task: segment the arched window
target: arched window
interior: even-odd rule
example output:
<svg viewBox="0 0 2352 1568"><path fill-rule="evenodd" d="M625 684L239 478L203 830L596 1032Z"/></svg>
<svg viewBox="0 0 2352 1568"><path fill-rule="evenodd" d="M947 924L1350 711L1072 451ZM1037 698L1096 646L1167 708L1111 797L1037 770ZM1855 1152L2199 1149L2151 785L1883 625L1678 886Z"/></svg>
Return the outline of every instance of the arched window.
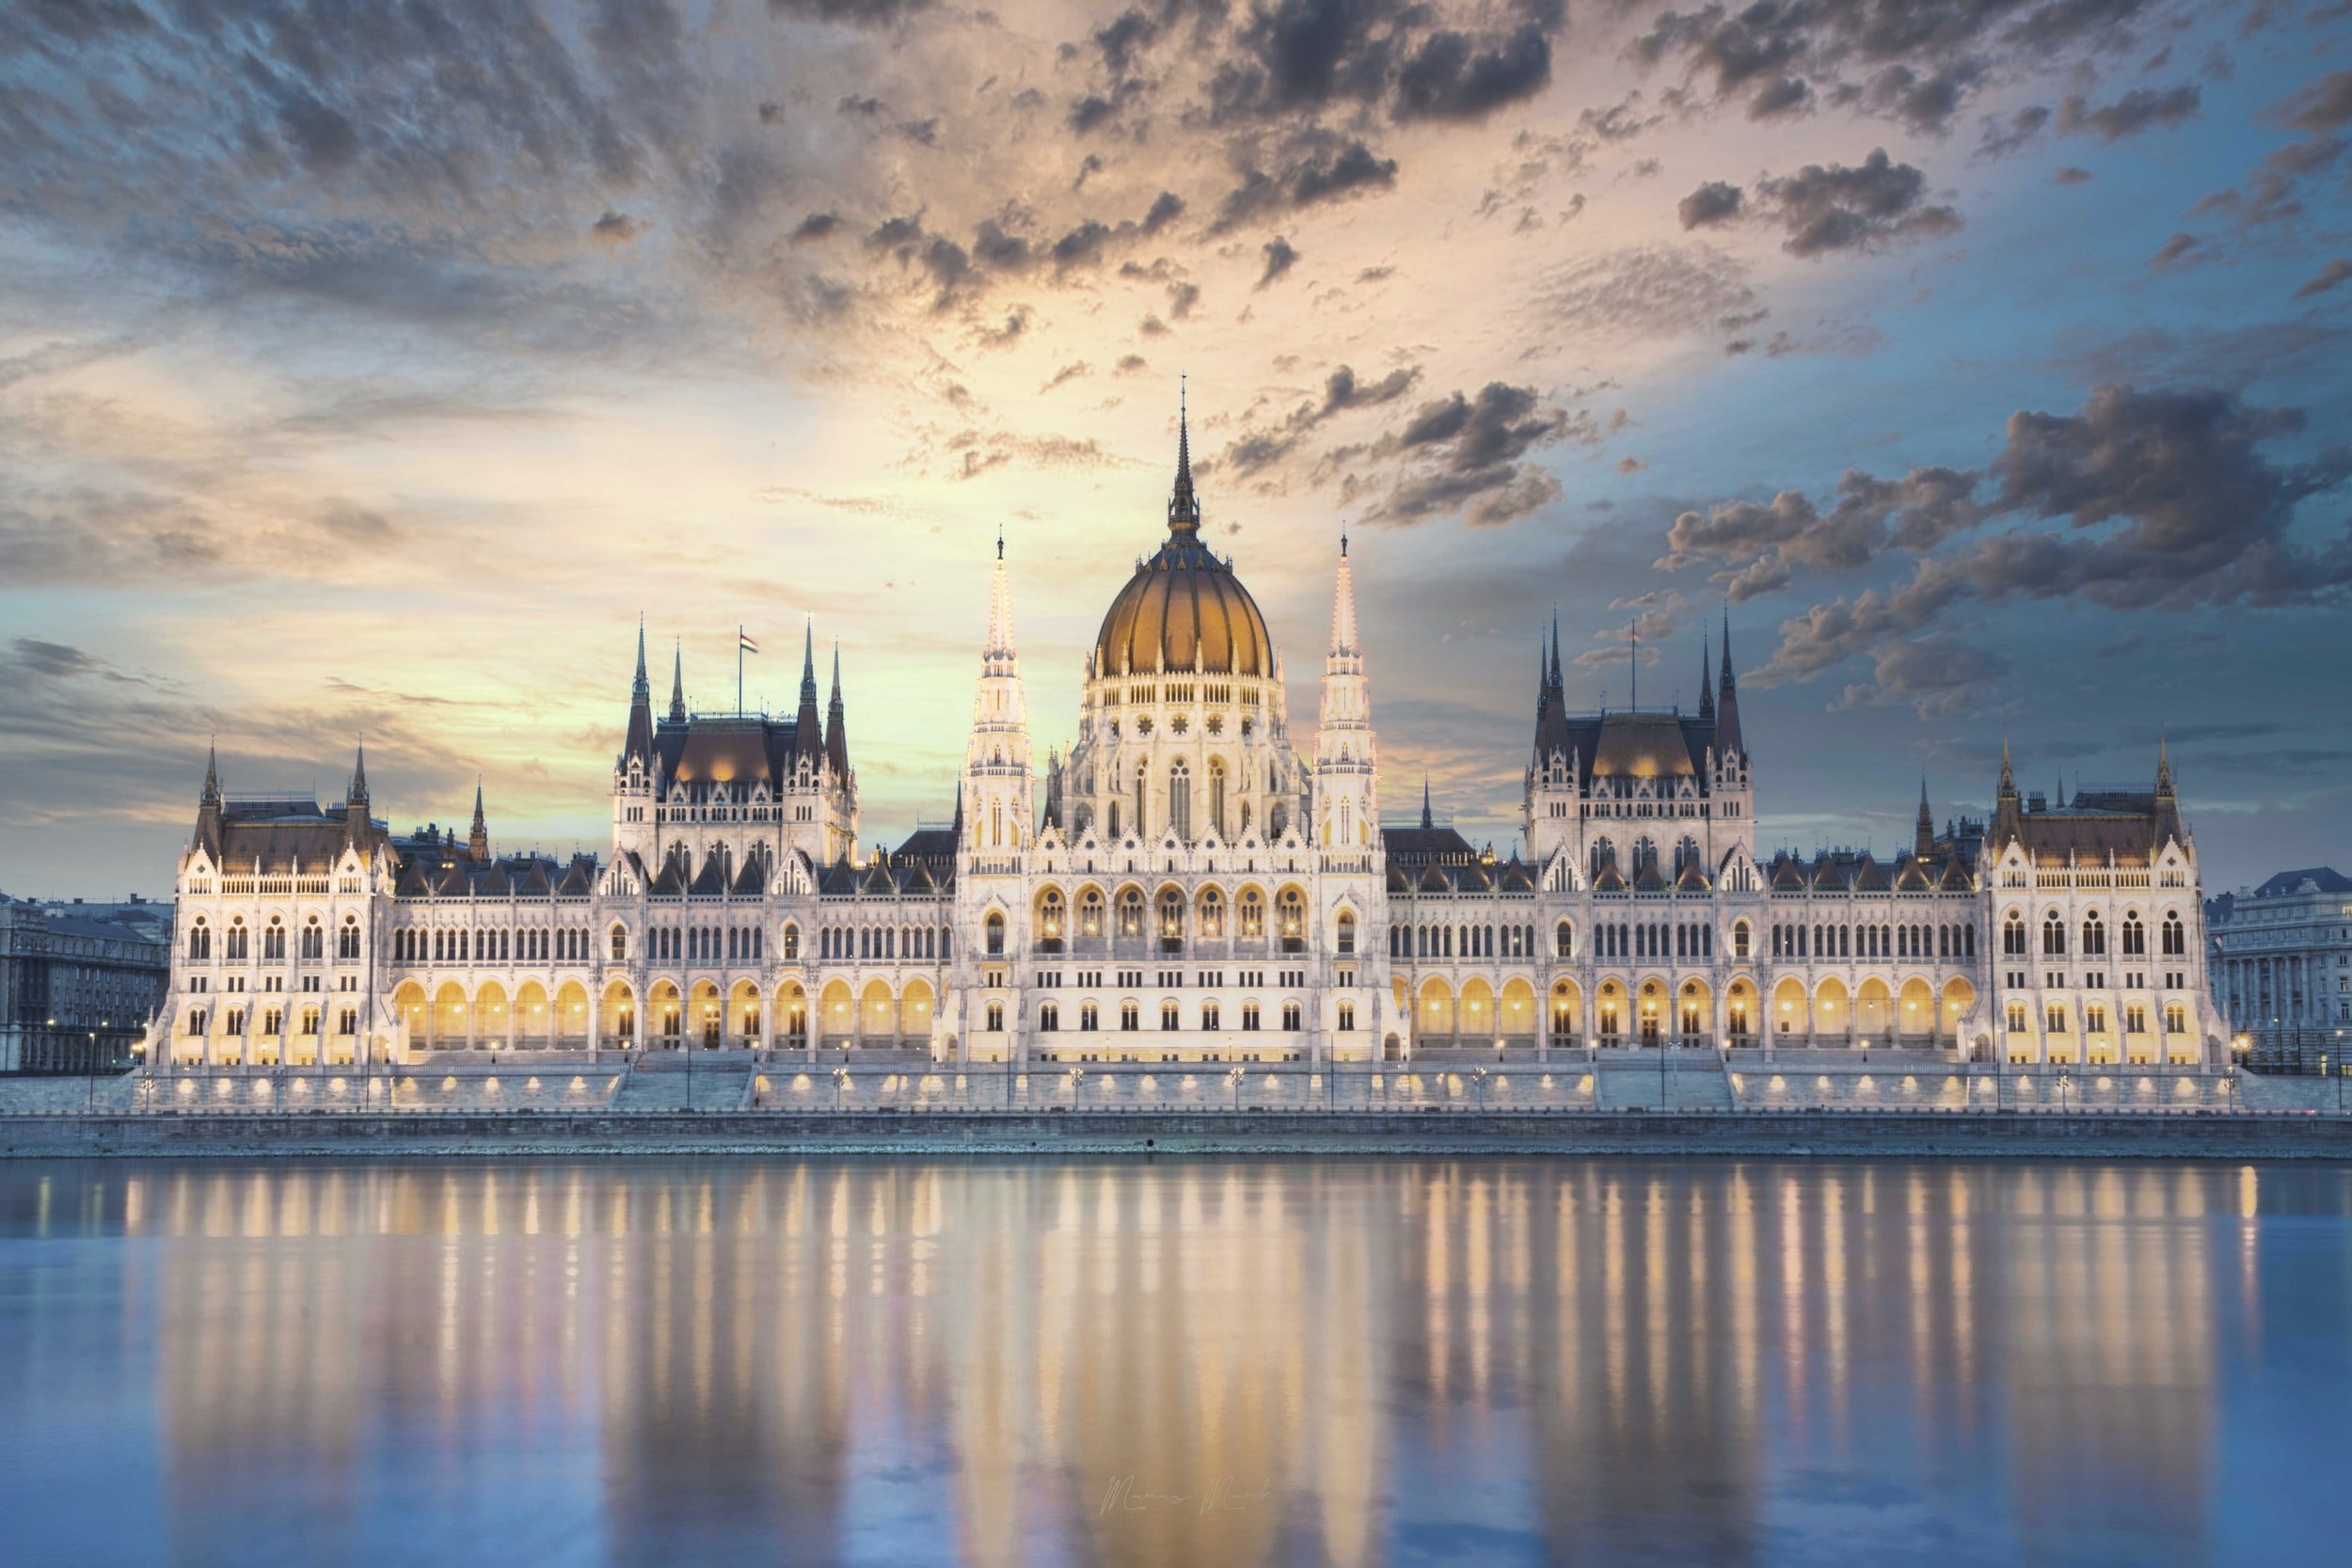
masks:
<svg viewBox="0 0 2352 1568"><path fill-rule="evenodd" d="M1261 895L1256 888L1244 889L1239 899L1239 935L1245 939L1254 940L1263 937L1263 911Z"/></svg>
<svg viewBox="0 0 2352 1568"><path fill-rule="evenodd" d="M1041 1032L1056 1032L1058 1028L1058 1008L1055 1003L1047 1002L1041 1005L1038 1019L1038 1025Z"/></svg>
<svg viewBox="0 0 2352 1568"><path fill-rule="evenodd" d="M2042 934L2042 952L2044 957L2062 957L2066 952L2066 935L2063 923L2058 912L2054 910L2046 914Z"/></svg>
<svg viewBox="0 0 2352 1568"><path fill-rule="evenodd" d="M249 956L249 933L243 924L242 917L235 917L228 933L226 943L226 958L232 962L245 961Z"/></svg>
<svg viewBox="0 0 2352 1568"><path fill-rule="evenodd" d="M1353 955L1356 950L1356 920L1352 911L1341 911L1337 920L1337 952L1342 955Z"/></svg>
<svg viewBox="0 0 2352 1568"><path fill-rule="evenodd" d="M1743 920L1735 923L1733 933L1734 958L1744 961L1751 958L1751 929L1747 922Z"/></svg>
<svg viewBox="0 0 2352 1568"><path fill-rule="evenodd" d="M611 927L609 936L611 960L614 962L625 962L628 956L628 934L625 926L617 923Z"/></svg>
<svg viewBox="0 0 2352 1568"><path fill-rule="evenodd" d="M1230 837L1226 804L1227 773L1222 761L1213 759L1208 766L1210 820L1213 832L1221 840Z"/></svg>
<svg viewBox="0 0 2352 1568"><path fill-rule="evenodd" d="M2161 950L2164 957L2185 957L2185 932L2184 923L2176 911L2166 911L2161 928Z"/></svg>
<svg viewBox="0 0 2352 1568"><path fill-rule="evenodd" d="M1575 958L1575 932L1571 923L1565 919L1558 922L1555 928L1555 958L1569 959Z"/></svg>
<svg viewBox="0 0 2352 1568"><path fill-rule="evenodd" d="M262 956L264 961L282 961L286 956L285 933L278 917L273 915L263 934Z"/></svg>
<svg viewBox="0 0 2352 1568"><path fill-rule="evenodd" d="M338 959L356 960L360 957L360 934L357 917L347 915L339 932L338 950Z"/></svg>
<svg viewBox="0 0 2352 1568"><path fill-rule="evenodd" d="M1225 934L1225 908L1222 893L1213 886L1204 889L1200 896L1198 921L1199 935L1204 939L1222 939Z"/></svg>
<svg viewBox="0 0 2352 1568"><path fill-rule="evenodd" d="M1180 758L1170 767L1168 784L1168 824L1181 841L1191 840L1191 790L1188 765Z"/></svg>
<svg viewBox="0 0 2352 1568"><path fill-rule="evenodd" d="M1173 887L1163 890L1158 899L1156 929L1164 951L1177 951L1181 949L1184 932L1184 897Z"/></svg>
<svg viewBox="0 0 2352 1568"><path fill-rule="evenodd" d="M1135 773L1134 793L1134 835L1139 839L1147 835L1148 830L1147 794L1148 790L1148 766L1139 763Z"/></svg>
<svg viewBox="0 0 2352 1568"><path fill-rule="evenodd" d="M992 911L987 917L984 927L987 957L1003 956L1005 945L1005 922L1001 912Z"/></svg>
<svg viewBox="0 0 2352 1568"><path fill-rule="evenodd" d="M1658 854L1655 842L1646 835L1637 839L1633 850L1632 876L1637 878L1656 868Z"/></svg>
<svg viewBox="0 0 2352 1568"><path fill-rule="evenodd" d="M1160 1026L1163 1031L1172 1032L1181 1029L1180 1005L1172 1000L1165 1000L1161 1006L1160 1018Z"/></svg>
<svg viewBox="0 0 2352 1568"><path fill-rule="evenodd" d="M1201 1028L1206 1031L1217 1030L1220 1026L1220 1009L1217 1002L1214 998L1202 1002L1201 1014Z"/></svg>
<svg viewBox="0 0 2352 1568"><path fill-rule="evenodd" d="M783 960L787 962L798 961L800 955L800 933L796 924L788 923L783 927L780 938L780 954Z"/></svg>
<svg viewBox="0 0 2352 1568"><path fill-rule="evenodd" d="M187 956L191 960L201 961L209 960L211 954L211 931L200 915L188 932Z"/></svg>
<svg viewBox="0 0 2352 1568"><path fill-rule="evenodd" d="M1131 887L1122 891L1119 899L1118 913L1119 921L1117 934L1120 938L1130 940L1141 937L1143 930L1143 896L1139 890Z"/></svg>
<svg viewBox="0 0 2352 1568"><path fill-rule="evenodd" d="M2006 916L2003 927L2003 955L2010 957L2025 957L2027 952L2026 927L2021 914L2014 910Z"/></svg>
<svg viewBox="0 0 2352 1568"><path fill-rule="evenodd" d="M1278 900L1278 916L1281 928L1282 951L1287 952L1302 952L1305 946L1305 912L1303 896L1296 888L1284 889Z"/></svg>
<svg viewBox="0 0 2352 1568"><path fill-rule="evenodd" d="M1061 893L1057 889L1049 888L1041 898L1039 908L1039 935L1041 949L1048 953L1063 952L1065 927L1065 909Z"/></svg>
<svg viewBox="0 0 2352 1568"><path fill-rule="evenodd" d="M1595 840L1591 847L1589 874L1597 879L1605 868L1613 863L1614 855L1613 843L1604 835Z"/></svg>
<svg viewBox="0 0 2352 1568"><path fill-rule="evenodd" d="M307 922L300 935L299 957L306 960L324 959L324 931L316 917L312 916Z"/></svg>
<svg viewBox="0 0 2352 1568"><path fill-rule="evenodd" d="M1080 933L1090 940L1099 937L1103 930L1104 898L1099 889L1087 888L1081 895L1079 907Z"/></svg>
<svg viewBox="0 0 2352 1568"><path fill-rule="evenodd" d="M2147 952L2145 926L2137 911L2127 911L2122 927L2122 952L2124 957L2145 957Z"/></svg>
<svg viewBox="0 0 2352 1568"><path fill-rule="evenodd" d="M2083 925L2082 954L2088 957L2103 956L2106 953L2106 931L2099 911L2093 911L2087 914Z"/></svg>

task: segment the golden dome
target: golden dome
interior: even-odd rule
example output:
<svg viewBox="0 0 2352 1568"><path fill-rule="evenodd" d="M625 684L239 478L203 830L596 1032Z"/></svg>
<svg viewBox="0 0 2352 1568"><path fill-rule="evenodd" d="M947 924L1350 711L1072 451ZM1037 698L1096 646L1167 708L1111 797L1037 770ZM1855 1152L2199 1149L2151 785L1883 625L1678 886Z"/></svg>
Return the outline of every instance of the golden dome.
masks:
<svg viewBox="0 0 2352 1568"><path fill-rule="evenodd" d="M1261 611L1226 560L1220 560L1200 542L1200 512L1188 467L1188 435L1180 420L1180 460L1175 490L1169 505L1169 536L1157 552L1141 565L1109 608L1098 635L1093 670L1101 677L1173 673L1222 673L1269 677L1275 673L1273 645Z"/></svg>

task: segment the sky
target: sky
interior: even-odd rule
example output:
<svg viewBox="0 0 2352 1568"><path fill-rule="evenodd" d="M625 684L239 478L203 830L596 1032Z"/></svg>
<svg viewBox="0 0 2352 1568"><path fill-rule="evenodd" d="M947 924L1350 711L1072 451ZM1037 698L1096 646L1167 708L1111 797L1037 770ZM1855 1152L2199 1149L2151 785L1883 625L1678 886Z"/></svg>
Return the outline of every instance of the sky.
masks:
<svg viewBox="0 0 2352 1568"><path fill-rule="evenodd" d="M1266 610L1308 750L1339 538L1349 533L1390 814L1415 810L1422 783L1471 838L1513 849L1541 640L1557 616L1574 705L1658 705L1695 704L1704 640L1730 632L1766 848L1906 845L1923 778L1939 817L1987 811L2006 738L2026 788L2149 783L2167 743L2212 889L2352 857L2352 5L2135 0L1771 0L1741 9L1598 0L1298 0L973 7L939 0L287 5L274 0L35 0L0 8L0 889L18 895L167 893L213 742L228 789L343 788L361 736L379 816L464 824L478 778L501 848L601 848L641 615L662 686L675 649L694 707L735 708L735 627L759 639L746 698L790 710L804 631L839 657L868 844L950 812L1001 528L1038 750L1073 738L1083 659L1110 598L1163 535L1183 376L1208 532Z"/></svg>

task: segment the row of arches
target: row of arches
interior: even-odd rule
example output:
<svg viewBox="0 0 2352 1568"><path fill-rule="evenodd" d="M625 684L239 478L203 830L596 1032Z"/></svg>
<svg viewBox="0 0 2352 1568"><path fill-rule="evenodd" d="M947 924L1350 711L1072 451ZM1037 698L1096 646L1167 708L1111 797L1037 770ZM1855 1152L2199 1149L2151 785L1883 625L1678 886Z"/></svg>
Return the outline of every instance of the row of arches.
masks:
<svg viewBox="0 0 2352 1568"><path fill-rule="evenodd" d="M1498 991L1484 979L1471 979L1457 990L1441 977L1430 976L1408 993L1403 978L1394 981L1396 1005L1408 1008L1420 1049L1470 1049L1533 1044L1539 1030L1552 1046L1634 1044L1753 1045L1770 1042L1780 1045L1924 1045L1955 1039L1976 1003L1976 990L1965 978L1953 977L1938 990L1928 978L1915 975L1895 986L1875 977L1851 989L1834 977L1810 988L1792 976L1775 984L1767 1008L1751 980L1741 976L1719 992L1706 978L1605 979L1589 990L1573 977L1554 980L1539 1011L1530 982L1515 977Z"/></svg>
<svg viewBox="0 0 2352 1568"><path fill-rule="evenodd" d="M1389 954L1391 958L1533 958L1535 954L1536 930L1533 925L1450 924L1403 923L1391 926Z"/></svg>
<svg viewBox="0 0 2352 1568"><path fill-rule="evenodd" d="M1156 942L1162 952L1180 950L1187 941L1256 942L1271 939L1285 952L1304 951L1308 933L1307 901L1303 888L1289 882L1269 892L1252 881L1232 891L1215 883L1203 885L1189 895L1177 884L1166 883L1148 897L1141 884L1128 881L1108 894L1101 884L1086 883L1071 894L1052 883L1036 894L1032 910L1039 951L1048 953L1101 951L1121 945ZM1335 921L1340 952L1352 954L1356 945L1356 915L1343 909ZM990 955L1001 955L1005 939L1003 915L992 912L984 932Z"/></svg>
<svg viewBox="0 0 2352 1568"><path fill-rule="evenodd" d="M283 915L272 914L258 928L248 926L242 914L232 915L222 928L221 956L226 962L253 962L257 947L261 962L285 962L291 949L303 961L324 961L327 945L327 927L313 913L297 927L289 927ZM191 923L185 936L185 958L192 962L210 962L214 957L215 928L207 915L198 915ZM361 955L361 934L357 915L346 914L335 930L336 958L340 960L357 960Z"/></svg>
<svg viewBox="0 0 2352 1568"><path fill-rule="evenodd" d="M1772 958L1804 959L1891 958L1972 960L1977 955L1976 922L1883 924L1776 923L1770 928Z"/></svg>
<svg viewBox="0 0 2352 1568"><path fill-rule="evenodd" d="M2046 958L2069 956L2069 924L2060 910L2047 909L2041 924L2041 955ZM2137 910L2127 908L2120 924L2118 940L2121 957L2142 958L2148 956L2148 925ZM2078 953L2086 957L2104 957L2109 953L2109 932L2101 911L2092 909L2081 918ZM2186 927L2177 910L2164 911L2159 928L2160 952L2166 958L2185 958ZM2028 935L2025 912L2013 908L2003 916L2003 956L2021 958L2028 956Z"/></svg>

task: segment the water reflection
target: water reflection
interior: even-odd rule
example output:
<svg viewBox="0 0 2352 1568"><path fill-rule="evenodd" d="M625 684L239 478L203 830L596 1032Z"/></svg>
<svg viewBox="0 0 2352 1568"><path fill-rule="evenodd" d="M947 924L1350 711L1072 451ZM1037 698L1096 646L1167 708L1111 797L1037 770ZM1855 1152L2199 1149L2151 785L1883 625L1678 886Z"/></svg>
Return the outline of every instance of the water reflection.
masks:
<svg viewBox="0 0 2352 1568"><path fill-rule="evenodd" d="M2170 1562L2319 1546L2328 1501L2239 1510L2220 1482L2234 1389L2263 1391L2259 1419L2336 1433L2352 1389L2341 1344L2352 1176L2338 1168L1495 1162L1398 1163L0 1167L0 1418L40 1457L0 1480L0 1515L27 1523L30 1561L80 1555L190 1560L1061 1561L1136 1564L1435 1560L1978 1560L2026 1557Z"/></svg>

